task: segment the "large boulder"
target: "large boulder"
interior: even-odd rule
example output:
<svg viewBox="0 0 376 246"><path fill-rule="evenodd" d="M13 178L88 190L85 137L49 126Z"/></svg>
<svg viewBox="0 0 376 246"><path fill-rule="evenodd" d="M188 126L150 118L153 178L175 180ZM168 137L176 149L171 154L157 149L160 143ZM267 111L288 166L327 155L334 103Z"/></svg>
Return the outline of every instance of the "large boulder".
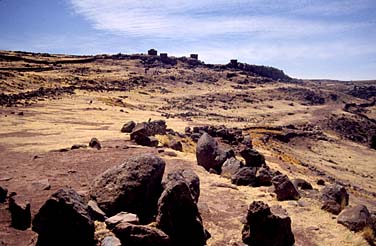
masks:
<svg viewBox="0 0 376 246"><path fill-rule="evenodd" d="M240 151L240 155L244 158L245 162L245 165L251 167L260 167L265 164L265 158L262 154L255 150L248 147L243 147Z"/></svg>
<svg viewBox="0 0 376 246"><path fill-rule="evenodd" d="M357 205L359 206L344 209L339 215L337 219L338 223L343 225L350 229L352 231L356 231L354 232L360 231L365 227L367 226L370 220L370 214L366 206L362 205Z"/></svg>
<svg viewBox="0 0 376 246"><path fill-rule="evenodd" d="M238 160L234 157L227 159L222 166L221 175L222 177L226 178L231 179L233 175L237 173L243 166L242 162Z"/></svg>
<svg viewBox="0 0 376 246"><path fill-rule="evenodd" d="M265 166L258 169L256 175L256 185L259 186L271 186L272 184L273 173L268 166Z"/></svg>
<svg viewBox="0 0 376 246"><path fill-rule="evenodd" d="M38 233L38 241L37 245L42 246L55 245L59 246L68 245L93 245L94 239L94 224L88 212L87 207L82 198L78 193L71 189L60 189L49 198L34 217L32 230Z"/></svg>
<svg viewBox="0 0 376 246"><path fill-rule="evenodd" d="M30 203L25 197L17 195L14 195L10 197L9 202L9 210L11 214L11 224L15 229L24 230L28 229L30 227L31 223L31 214Z"/></svg>
<svg viewBox="0 0 376 246"><path fill-rule="evenodd" d="M273 176L272 182L274 186L275 192L279 201L290 200L298 200L300 197L300 195L296 188L290 180L286 175L278 175L274 177Z"/></svg>
<svg viewBox="0 0 376 246"><path fill-rule="evenodd" d="M165 167L165 162L159 157L149 154L142 155L131 157L122 164L109 169L97 177L95 179L91 187L90 194L93 199L95 199L99 207L105 212L107 216L112 216L122 211L138 214L141 223L148 223L155 214L157 206L157 202L162 190L161 182Z"/></svg>
<svg viewBox="0 0 376 246"><path fill-rule="evenodd" d="M125 123L121 129L121 132L124 133L131 133L134 128L136 125L137 124L133 121L127 121L129 122Z"/></svg>
<svg viewBox="0 0 376 246"><path fill-rule="evenodd" d="M333 185L329 185L325 187L322 191L322 195L321 197L323 202L322 207L321 209L325 210L329 212L337 215L338 214L348 205L349 201L349 195L344 187L340 185L335 184Z"/></svg>
<svg viewBox="0 0 376 246"><path fill-rule="evenodd" d="M185 181L178 180L175 182L169 182L162 194L158 202L158 215L156 220L158 228L165 232L170 238L172 246L180 246L205 245L207 237L206 233L202 224L201 218L196 204L192 197L190 190Z"/></svg>
<svg viewBox="0 0 376 246"><path fill-rule="evenodd" d="M170 246L170 240L168 236L162 231L156 228L148 226L142 225L136 225L124 222L115 226L113 232L120 241L122 245L137 246Z"/></svg>
<svg viewBox="0 0 376 246"><path fill-rule="evenodd" d="M208 171L211 169L213 169L218 173L222 172L221 171L222 164L226 161L227 157L226 153L221 149L219 148L218 144L215 139L205 132L199 139L197 144L196 151L196 156L198 165L202 166Z"/></svg>
<svg viewBox="0 0 376 246"><path fill-rule="evenodd" d="M288 216L285 210L281 208L271 210L269 206L261 201L255 201L249 206L246 218L246 222L243 228L242 233L242 239L244 243L250 246L268 245L279 246L290 246L294 245L295 241L294 236L291 229L291 220Z"/></svg>
<svg viewBox="0 0 376 246"><path fill-rule="evenodd" d="M190 190L192 196L195 202L197 203L199 199L200 193L200 180L196 173L194 172L190 169L177 169L167 174L166 178L163 181L163 186L166 187L169 182L176 182L180 180L185 182L188 186Z"/></svg>
<svg viewBox="0 0 376 246"><path fill-rule="evenodd" d="M240 186L255 186L256 184L256 170L255 168L247 167L243 167L239 169L239 171L234 174L231 178L232 185L233 184Z"/></svg>

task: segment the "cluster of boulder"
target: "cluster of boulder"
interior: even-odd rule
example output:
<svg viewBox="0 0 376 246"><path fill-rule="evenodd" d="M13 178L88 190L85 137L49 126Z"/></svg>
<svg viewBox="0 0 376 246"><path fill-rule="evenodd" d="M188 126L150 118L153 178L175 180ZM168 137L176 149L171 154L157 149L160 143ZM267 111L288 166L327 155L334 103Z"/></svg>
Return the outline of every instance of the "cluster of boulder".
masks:
<svg viewBox="0 0 376 246"><path fill-rule="evenodd" d="M93 245L95 241L95 220L104 221L111 235L100 239L100 245L154 245L158 246L191 245L205 245L210 235L204 228L197 206L200 192L200 182L198 177L192 170L174 170L163 178L165 167L165 160L153 155L145 154L130 158L120 165L113 167L96 177L91 186L90 193L90 200L85 199L72 189L60 189L51 196L40 209L32 221L32 229L38 233L38 245Z"/></svg>

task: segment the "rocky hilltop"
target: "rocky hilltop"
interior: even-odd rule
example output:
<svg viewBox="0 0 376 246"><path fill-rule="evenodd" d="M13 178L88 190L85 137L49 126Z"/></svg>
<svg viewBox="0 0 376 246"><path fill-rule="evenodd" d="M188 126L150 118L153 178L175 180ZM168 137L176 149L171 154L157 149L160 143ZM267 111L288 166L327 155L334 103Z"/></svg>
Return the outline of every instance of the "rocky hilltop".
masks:
<svg viewBox="0 0 376 246"><path fill-rule="evenodd" d="M0 203L0 245L190 245L374 245L376 233L376 81L301 80L292 78L277 68L247 64L232 60L226 65L204 64L195 54L188 57L173 57L150 50L149 54L78 56L0 51Z"/></svg>

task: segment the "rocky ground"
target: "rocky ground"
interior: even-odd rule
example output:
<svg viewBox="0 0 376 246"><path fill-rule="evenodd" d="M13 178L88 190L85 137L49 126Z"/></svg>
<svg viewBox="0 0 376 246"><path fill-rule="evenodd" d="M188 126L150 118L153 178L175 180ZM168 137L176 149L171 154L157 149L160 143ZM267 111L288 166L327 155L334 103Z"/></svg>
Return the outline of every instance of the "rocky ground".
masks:
<svg viewBox="0 0 376 246"><path fill-rule="evenodd" d="M51 195L61 188L71 188L84 197L82 207L86 206L95 178L109 168L119 165L131 157L147 154L159 155L166 163L163 177L178 169L192 170L200 179L200 195L197 204L204 228L212 235L207 241L207 245L241 245L246 242L263 239L252 238L252 215L258 213L267 214L267 206L253 201L262 201L270 207L273 214L268 215L268 220L280 222L281 230L289 230L289 223L285 217L290 218L295 245L372 245L372 216L376 211L376 132L375 81L348 82L334 81L301 81L277 74L280 78L265 77L274 73L245 66L207 65L195 60L176 58L163 59L144 55L124 55L83 57L12 52L3 51L0 55L0 146L0 187L8 189L6 201L2 204L0 190L0 245L36 245L38 235L30 228L18 231L12 223L10 203L21 203L26 210L29 202L32 220ZM352 231L345 218L332 210L357 207L365 204L369 213L367 223ZM216 153L206 153L204 159L212 154L215 165L208 167L196 153L196 145L203 132L208 132L219 145ZM154 133L155 127L136 131L133 126L129 132L121 132L123 125L129 121L139 123L163 119L170 130ZM349 195L348 206L345 194L335 203L325 197L325 187L343 187ZM255 156L247 148L259 151L266 160L260 167L253 167L250 155ZM155 224L172 238L176 235L163 225L163 214L155 214ZM261 170L271 170L269 184L259 184ZM311 184L312 189L304 190L295 179L301 179ZM285 193L279 193L279 188L291 187L286 199L280 199ZM91 138L97 138L101 146L88 147ZM170 187L171 191L185 189L177 184ZM279 239L291 245L291 237ZM231 165L225 161L234 155ZM122 226L114 232L127 230ZM297 186L289 186L289 179ZM287 174L287 180L280 178Z"/></svg>

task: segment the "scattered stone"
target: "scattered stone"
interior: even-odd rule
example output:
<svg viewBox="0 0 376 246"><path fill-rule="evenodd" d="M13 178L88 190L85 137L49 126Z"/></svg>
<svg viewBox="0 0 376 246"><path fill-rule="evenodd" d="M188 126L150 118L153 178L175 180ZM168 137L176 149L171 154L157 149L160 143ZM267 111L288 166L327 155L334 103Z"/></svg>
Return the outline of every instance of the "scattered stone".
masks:
<svg viewBox="0 0 376 246"><path fill-rule="evenodd" d="M183 146L181 142L179 141L173 140L168 143L168 147L174 150L176 150L182 152L183 150Z"/></svg>
<svg viewBox="0 0 376 246"><path fill-rule="evenodd" d="M312 190L313 188L311 184L306 181L302 179L294 179L293 182L294 186L298 189L299 188L303 190Z"/></svg>
<svg viewBox="0 0 376 246"><path fill-rule="evenodd" d="M301 197L299 193L293 184L290 180L286 175L276 175L272 180L275 190L275 192L279 201L290 200L297 200Z"/></svg>
<svg viewBox="0 0 376 246"><path fill-rule="evenodd" d="M134 128L135 128L136 124L134 121L130 121L126 123L125 123L121 129L121 132L124 133L131 133Z"/></svg>
<svg viewBox="0 0 376 246"><path fill-rule="evenodd" d="M29 228L31 224L31 215L30 202L25 199L24 197L17 195L11 195L9 199L9 210L11 214L11 225L16 229L21 230L25 230Z"/></svg>
<svg viewBox="0 0 376 246"><path fill-rule="evenodd" d="M139 225L135 225L128 223L123 222L119 224L113 229L113 233L120 239L121 245L140 246L170 246L170 240L168 236L162 231L156 228L149 226Z"/></svg>
<svg viewBox="0 0 376 246"><path fill-rule="evenodd" d="M294 236L291 229L291 220L288 216L285 210L281 208L271 210L269 206L261 201L255 201L249 206L246 218L246 222L243 228L242 235L242 239L245 244L250 245L262 245L285 246L290 246L294 245L295 241Z"/></svg>
<svg viewBox="0 0 376 246"><path fill-rule="evenodd" d="M100 150L102 148L101 145L101 144L97 138L92 138L89 143L89 147L93 148L97 148L95 149Z"/></svg>
<svg viewBox="0 0 376 246"><path fill-rule="evenodd" d="M329 185L325 187L322 191L322 196L323 204L321 209L325 210L331 213L336 215L338 214L348 205L349 201L349 195L346 190L345 187L335 184L333 185Z"/></svg>
<svg viewBox="0 0 376 246"><path fill-rule="evenodd" d="M177 157L178 156L177 153L176 153L172 151L164 151L164 153L163 154L167 156L173 157Z"/></svg>
<svg viewBox="0 0 376 246"><path fill-rule="evenodd" d="M78 193L71 189L66 188L59 190L50 197L40 209L38 213L35 216L33 222L33 230L39 234L37 246L60 245L93 245L94 235L94 224L90 216L86 206L82 198Z"/></svg>
<svg viewBox="0 0 376 246"><path fill-rule="evenodd" d="M106 236L101 242L101 246L121 246L121 242L117 237L113 236Z"/></svg>
<svg viewBox="0 0 376 246"><path fill-rule="evenodd" d="M251 167L261 167L264 163L265 165L265 158L262 154L255 150L248 147L244 147L240 150L240 154L245 160L245 165Z"/></svg>
<svg viewBox="0 0 376 246"><path fill-rule="evenodd" d="M231 158L226 160L222 166L221 176L225 178L231 179L233 175L237 173L243 166L243 164L238 160L234 157Z"/></svg>
<svg viewBox="0 0 376 246"><path fill-rule="evenodd" d="M257 186L271 186L272 184L273 173L272 172L269 167L265 166L266 167L261 167L261 168L257 170L256 176L256 180Z"/></svg>
<svg viewBox="0 0 376 246"><path fill-rule="evenodd" d="M43 180L35 181L32 183L31 184L31 188L35 191L37 191L50 190L51 186L48 179L41 179Z"/></svg>
<svg viewBox="0 0 376 246"><path fill-rule="evenodd" d="M253 168L247 167L243 167L231 177L231 181L233 185L234 184L240 186L255 186L256 182L256 170Z"/></svg>
<svg viewBox="0 0 376 246"><path fill-rule="evenodd" d="M321 185L321 186L325 185L325 181L323 179L319 179L317 182L317 185Z"/></svg>
<svg viewBox="0 0 376 246"><path fill-rule="evenodd" d="M83 144L74 144L73 146L72 144L71 150L73 150L83 148L87 148L87 146Z"/></svg>
<svg viewBox="0 0 376 246"><path fill-rule="evenodd" d="M88 211L92 219L103 222L104 220L105 222L106 215L98 206L98 205L95 201L91 200L88 203Z"/></svg>
<svg viewBox="0 0 376 246"><path fill-rule="evenodd" d="M7 197L8 189L4 187L0 186L0 203L4 203Z"/></svg>
<svg viewBox="0 0 376 246"><path fill-rule="evenodd" d="M178 169L169 173L163 183L163 187L167 187L168 183L173 182L181 181L185 182L188 186L190 190L192 196L195 202L197 203L199 199L200 193L200 180L196 173L195 173L190 169Z"/></svg>
<svg viewBox="0 0 376 246"><path fill-rule="evenodd" d="M217 171L217 173L220 173L222 165L225 161L226 159L226 155L224 151L219 148L218 144L213 137L206 133L204 133L200 138L198 141L196 149L196 156L198 165L203 166L208 172L211 168Z"/></svg>
<svg viewBox="0 0 376 246"><path fill-rule="evenodd" d="M191 192L186 182L179 180L177 181L168 183L158 202L158 215L156 220L157 224L157 227L164 231L170 237L171 245L191 246L192 245L206 245L207 236L202 224L201 218L196 204L192 197Z"/></svg>
<svg viewBox="0 0 376 246"><path fill-rule="evenodd" d="M9 181L14 177L3 176L5 177L0 177L0 181L2 182Z"/></svg>
<svg viewBox="0 0 376 246"><path fill-rule="evenodd" d="M156 212L157 206L157 202L162 190L161 182L165 167L165 162L159 156L148 154L131 157L122 164L109 169L95 179L92 185L90 193L93 198L97 201L98 205L109 217L123 211L134 213L138 215L141 223L148 223Z"/></svg>
<svg viewBox="0 0 376 246"><path fill-rule="evenodd" d="M351 230L356 232L361 231L366 225L367 227L370 218L370 214L366 206L362 205L357 205L359 206L344 209L339 215L337 219L337 222L345 226Z"/></svg>
<svg viewBox="0 0 376 246"><path fill-rule="evenodd" d="M123 222L129 223L131 224L138 225L139 223L139 219L137 215L135 214L125 212L121 212L105 220L105 222L108 228L111 229L115 227L117 225Z"/></svg>
<svg viewBox="0 0 376 246"><path fill-rule="evenodd" d="M228 188L236 190L238 190L237 186L230 184L225 183L221 183L215 182L216 183L211 183L210 186L224 188Z"/></svg>

